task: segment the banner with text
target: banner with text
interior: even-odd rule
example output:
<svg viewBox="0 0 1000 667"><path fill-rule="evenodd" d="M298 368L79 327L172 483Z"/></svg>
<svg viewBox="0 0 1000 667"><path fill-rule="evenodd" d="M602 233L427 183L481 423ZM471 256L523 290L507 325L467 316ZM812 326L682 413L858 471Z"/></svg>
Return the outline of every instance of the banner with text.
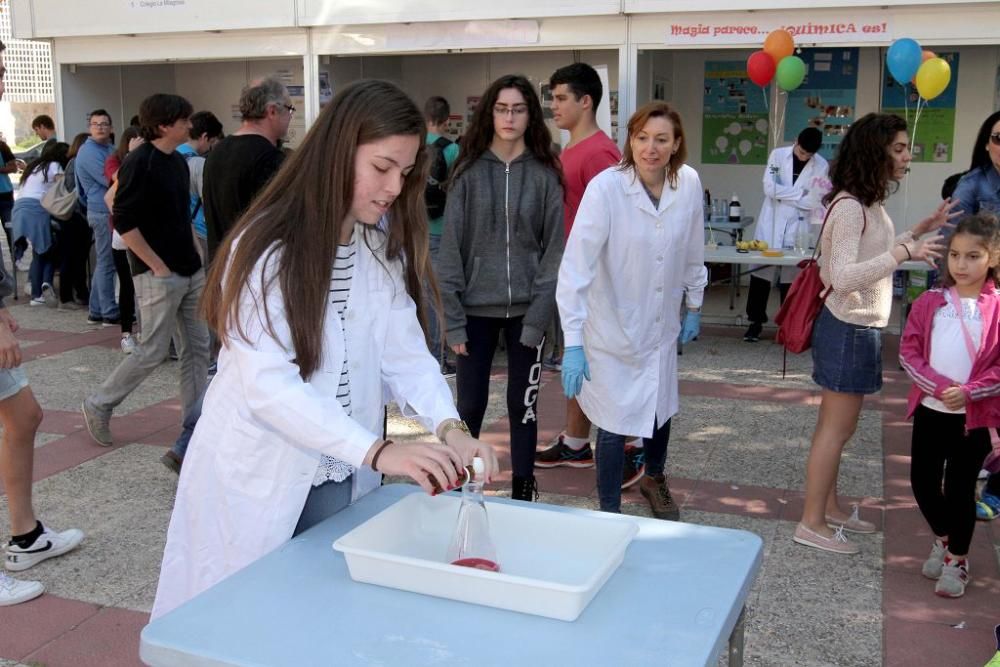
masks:
<svg viewBox="0 0 1000 667"><path fill-rule="evenodd" d="M665 40L666 44L681 45L747 44L762 45L767 35L773 30L784 29L791 33L798 45L855 42L887 42L892 40L892 27L889 19L873 15L868 20L838 20L810 22L786 23L772 17L762 16L758 19L751 17L741 20L680 20L671 22Z"/></svg>

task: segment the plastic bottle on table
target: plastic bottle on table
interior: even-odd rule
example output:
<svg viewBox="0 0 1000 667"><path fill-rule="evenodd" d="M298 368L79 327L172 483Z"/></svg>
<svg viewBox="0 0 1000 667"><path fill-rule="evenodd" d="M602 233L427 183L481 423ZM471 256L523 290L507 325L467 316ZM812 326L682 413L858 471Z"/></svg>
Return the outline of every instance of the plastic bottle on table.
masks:
<svg viewBox="0 0 1000 667"><path fill-rule="evenodd" d="M498 572L500 571L495 548L490 532L487 512L483 497L483 482L484 466L482 458L473 458L474 475L462 486L462 499L454 532L447 553L447 562L456 565Z"/></svg>

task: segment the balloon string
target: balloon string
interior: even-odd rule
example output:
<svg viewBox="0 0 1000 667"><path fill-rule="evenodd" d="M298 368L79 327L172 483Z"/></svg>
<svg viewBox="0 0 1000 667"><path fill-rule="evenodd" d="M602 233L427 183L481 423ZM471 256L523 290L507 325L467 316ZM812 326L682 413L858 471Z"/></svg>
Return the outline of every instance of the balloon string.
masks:
<svg viewBox="0 0 1000 667"><path fill-rule="evenodd" d="M909 149L912 155L914 145L917 133L917 129L922 110L926 105L926 101L920 96L918 96L915 111L912 130L910 137L910 144ZM904 184L903 225L907 224L908 218L908 205L909 201L908 194L908 188L910 179L908 175ZM925 103L922 106L921 102Z"/></svg>

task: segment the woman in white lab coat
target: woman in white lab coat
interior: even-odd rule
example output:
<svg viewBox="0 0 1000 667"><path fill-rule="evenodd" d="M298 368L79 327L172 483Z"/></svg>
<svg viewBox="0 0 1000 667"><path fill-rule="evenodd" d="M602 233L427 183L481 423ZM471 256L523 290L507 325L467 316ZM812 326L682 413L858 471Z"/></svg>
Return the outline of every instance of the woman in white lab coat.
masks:
<svg viewBox="0 0 1000 667"><path fill-rule="evenodd" d="M687 165L683 127L678 113L668 103L654 102L641 107L630 120L622 165L607 169L592 180L586 190L561 262L557 288L557 302L566 340L561 377L567 398L576 396L583 411L598 428L596 454L597 480L601 510L620 512L625 434L635 434L644 437L645 473L638 487L658 518L678 520L679 511L670 494L664 474L671 418L678 410L677 341L687 342L697 337L707 273L704 264L702 189L697 172ZM686 311L681 325L681 307L686 296Z"/></svg>
<svg viewBox="0 0 1000 667"><path fill-rule="evenodd" d="M322 112L303 142L233 230L213 263L203 306L206 317L223 342L217 374L206 395L203 412L186 457L168 533L153 618L167 612L379 486L381 474L407 475L432 492L431 476L444 487L458 484L458 469L477 456L485 458L487 477L497 469L493 452L463 432L449 389L427 347L414 303L422 303L421 286L430 282L426 216L423 197L426 156L422 113L402 91L388 82L364 81L347 86ZM381 438L384 385L407 414L417 417L442 442L395 444ZM382 217L390 219L386 231L376 227Z"/></svg>
<svg viewBox="0 0 1000 667"><path fill-rule="evenodd" d="M820 129L809 127L800 132L794 145L775 149L771 154L763 178L764 201L755 227L754 240L764 240L772 248L794 247L797 235L801 229L821 222L824 209L821 200L830 189L828 177L828 161L817 153L823 143ZM746 342L757 342L764 324L768 321L766 310L771 287L778 284L782 302L798 270L794 267L758 267L751 275L746 307L746 311L750 325L744 337Z"/></svg>

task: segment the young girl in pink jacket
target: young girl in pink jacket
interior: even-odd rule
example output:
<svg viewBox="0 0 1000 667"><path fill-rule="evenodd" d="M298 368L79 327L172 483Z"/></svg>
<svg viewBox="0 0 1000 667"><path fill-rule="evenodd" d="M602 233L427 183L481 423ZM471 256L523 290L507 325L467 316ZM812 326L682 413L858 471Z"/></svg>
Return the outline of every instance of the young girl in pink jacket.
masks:
<svg viewBox="0 0 1000 667"><path fill-rule="evenodd" d="M900 346L900 361L914 383L909 396L908 412L913 418L911 482L917 504L936 537L931 553L921 570L925 577L937 580L934 593L946 597L961 597L969 580L967 556L975 524L975 486L978 473L991 447L989 429L1000 426L1000 292L997 273L1000 262L1000 225L995 215L978 214L963 218L950 239L941 287L925 292L913 305Z"/></svg>

